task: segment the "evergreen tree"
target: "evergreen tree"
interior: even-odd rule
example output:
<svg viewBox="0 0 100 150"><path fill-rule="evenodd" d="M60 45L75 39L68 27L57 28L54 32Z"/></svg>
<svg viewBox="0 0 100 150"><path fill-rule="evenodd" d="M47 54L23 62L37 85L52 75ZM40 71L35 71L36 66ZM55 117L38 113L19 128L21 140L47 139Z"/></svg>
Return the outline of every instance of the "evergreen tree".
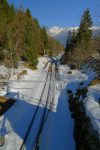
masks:
<svg viewBox="0 0 100 150"><path fill-rule="evenodd" d="M8 1L6 0L0 0L0 4L1 4L5 7L9 7Z"/></svg>
<svg viewBox="0 0 100 150"><path fill-rule="evenodd" d="M4 59L4 51L6 43L6 39L7 39L6 35L7 23L7 19L8 15L7 17L8 8L8 4L6 0L2 1L0 1L0 56L1 54L0 59Z"/></svg>
<svg viewBox="0 0 100 150"><path fill-rule="evenodd" d="M29 9L26 9L26 16L30 18L31 18L31 13Z"/></svg>
<svg viewBox="0 0 100 150"><path fill-rule="evenodd" d="M28 18L26 18L26 23L25 27L24 36L23 42L25 51L24 52L24 56L25 58L30 64L31 65L34 67L36 67L37 61L37 53L34 43L33 30L32 25L32 21L30 17Z"/></svg>
<svg viewBox="0 0 100 150"><path fill-rule="evenodd" d="M81 49L84 50L88 50L90 45L92 36L92 32L90 28L91 28L92 24L92 21L89 9L87 9L84 13L81 20L78 32L77 37L77 43L80 44L81 44Z"/></svg>
<svg viewBox="0 0 100 150"><path fill-rule="evenodd" d="M8 19L9 22L13 21L14 18L16 14L15 11L15 7L14 9L13 3L9 8L8 15L9 21Z"/></svg>
<svg viewBox="0 0 100 150"><path fill-rule="evenodd" d="M70 30L69 29L68 36L66 42L66 48L65 49L66 53L70 52L71 50L72 38L72 34Z"/></svg>
<svg viewBox="0 0 100 150"><path fill-rule="evenodd" d="M92 21L89 9L87 9L83 14L80 24L76 38L76 43L74 48L73 55L71 60L75 62L77 65L77 67L81 67L79 66L84 63L92 53L93 48L91 48L92 42L92 30L91 32Z"/></svg>
<svg viewBox="0 0 100 150"><path fill-rule="evenodd" d="M76 43L76 33L74 29L72 30L74 31L70 31L69 29L69 31L66 43L65 51L67 54L72 53L75 47Z"/></svg>
<svg viewBox="0 0 100 150"><path fill-rule="evenodd" d="M35 17L33 20L35 24L37 27L38 28L40 28L40 26L38 21Z"/></svg>
<svg viewBox="0 0 100 150"><path fill-rule="evenodd" d="M74 32L69 31L68 37L66 43L65 53L64 58L65 62L69 57L69 60L73 61L74 60L78 62L79 61L81 63L88 58L88 57L92 52L90 51L94 49L92 47L91 49L92 35L91 27L92 25L92 21L89 9L86 9L86 10L83 14L81 19L79 28L76 34L75 30L72 31Z"/></svg>
<svg viewBox="0 0 100 150"><path fill-rule="evenodd" d="M44 47L45 52L47 52L48 48L48 38L45 27L43 25L42 35L43 39Z"/></svg>
<svg viewBox="0 0 100 150"><path fill-rule="evenodd" d="M43 44L41 36L41 32L42 32L38 21L35 17L32 22L33 28L34 44L38 54L41 55L42 55Z"/></svg>

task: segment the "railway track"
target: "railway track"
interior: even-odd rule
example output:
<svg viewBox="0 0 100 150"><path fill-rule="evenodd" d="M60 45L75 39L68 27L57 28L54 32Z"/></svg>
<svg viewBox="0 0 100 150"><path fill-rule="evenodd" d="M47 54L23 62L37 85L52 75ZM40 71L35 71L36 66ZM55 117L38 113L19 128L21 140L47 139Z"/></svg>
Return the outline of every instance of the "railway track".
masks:
<svg viewBox="0 0 100 150"><path fill-rule="evenodd" d="M52 109L53 102L54 98L54 93L53 93L54 91L54 87L55 89L54 85L50 83L49 85L48 96L46 107L48 107L48 109L45 109L45 111L41 124L37 137L35 146L34 146L33 150L39 150L41 139L42 132L46 121L50 112ZM53 81L55 80L55 66L53 66L52 68L52 72L51 70L52 74L50 78L50 81L54 80ZM48 100L50 96L51 98L51 95L49 94L53 94L53 97L52 97L51 101L48 101ZM48 103L48 102L49 102L49 106Z"/></svg>
<svg viewBox="0 0 100 150"><path fill-rule="evenodd" d="M27 130L22 144L20 148L20 150L24 150L25 148L26 146L27 148L27 143L31 133L33 126L35 126L35 122L38 117L39 112L41 108L40 107L41 103L42 105L42 100L46 92L47 94L47 95L45 103L40 115L41 117L40 116L40 121L37 134L36 133L36 137L35 139L31 145L31 149L30 147L28 148L29 150L34 149L32 150L37 150L39 146L38 146L41 133L44 125L46 121L46 119L51 109L52 105L53 97L50 103L49 100L50 102L50 98L51 84L52 83L47 83L45 82L41 95L40 99L37 106L32 118L32 119ZM52 67L53 69L52 65L50 65L48 71L46 78L46 81L50 80L51 82L52 78L53 74L54 74L52 70L53 70ZM47 107L49 106L49 108L47 111Z"/></svg>

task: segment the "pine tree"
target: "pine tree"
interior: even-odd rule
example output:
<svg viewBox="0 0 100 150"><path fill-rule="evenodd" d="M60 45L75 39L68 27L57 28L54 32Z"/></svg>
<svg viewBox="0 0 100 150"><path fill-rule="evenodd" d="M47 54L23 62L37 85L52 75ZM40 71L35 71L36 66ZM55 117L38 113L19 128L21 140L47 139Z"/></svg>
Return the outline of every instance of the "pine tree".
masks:
<svg viewBox="0 0 100 150"><path fill-rule="evenodd" d="M36 67L37 61L37 51L35 47L34 40L33 31L32 20L29 16L27 19L26 17L26 23L25 28L24 35L23 39L24 37L23 41L24 47L24 58L29 62L31 66Z"/></svg>
<svg viewBox="0 0 100 150"><path fill-rule="evenodd" d="M38 28L40 28L40 26L38 21L35 17L33 20L35 24L37 27Z"/></svg>
<svg viewBox="0 0 100 150"><path fill-rule="evenodd" d="M81 67L79 66L84 63L92 53L91 50L92 50L91 46L92 38L92 30L91 32L92 21L89 9L87 9L83 14L80 24L77 35L76 36L76 42L73 53L72 57L72 61L74 61L76 63L77 67Z"/></svg>
<svg viewBox="0 0 100 150"><path fill-rule="evenodd" d="M92 36L92 32L90 28L91 28L92 24L92 21L89 9L87 9L84 13L81 20L78 32L77 37L77 43L80 44L81 44L81 46L82 50L88 50L90 45Z"/></svg>
<svg viewBox="0 0 100 150"><path fill-rule="evenodd" d="M69 31L66 43L65 52L69 54L70 52L70 55L73 51L75 47L76 43L76 33L74 29L72 30L74 31L70 31L69 29Z"/></svg>
<svg viewBox="0 0 100 150"><path fill-rule="evenodd" d="M30 18L31 18L31 13L29 9L26 9L26 16Z"/></svg>
<svg viewBox="0 0 100 150"><path fill-rule="evenodd" d="M70 30L69 29L68 36L66 42L66 48L65 49L66 53L70 52L71 50L72 37L72 34Z"/></svg>
<svg viewBox="0 0 100 150"><path fill-rule="evenodd" d="M4 51L6 44L6 38L7 40L6 33L7 25L7 21L8 15L7 17L9 7L8 2L6 0L2 1L4 0L0 0L0 59L4 59Z"/></svg>
<svg viewBox="0 0 100 150"><path fill-rule="evenodd" d="M0 0L0 3L3 5L8 7L9 5L7 0Z"/></svg>
<svg viewBox="0 0 100 150"><path fill-rule="evenodd" d="M44 51L47 52L48 48L48 38L45 27L43 25L42 34L44 46Z"/></svg>
<svg viewBox="0 0 100 150"><path fill-rule="evenodd" d="M15 12L15 8L14 8L13 4L9 7L8 16L8 22L14 21L13 20L16 14Z"/></svg>

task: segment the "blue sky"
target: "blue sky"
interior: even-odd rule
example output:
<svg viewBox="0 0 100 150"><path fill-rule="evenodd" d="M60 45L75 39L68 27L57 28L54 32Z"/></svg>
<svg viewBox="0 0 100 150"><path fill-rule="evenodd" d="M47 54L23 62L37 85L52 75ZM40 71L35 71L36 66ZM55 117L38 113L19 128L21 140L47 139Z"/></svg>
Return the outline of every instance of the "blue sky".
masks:
<svg viewBox="0 0 100 150"><path fill-rule="evenodd" d="M50 27L55 26L64 27L68 27L73 26L71 27L78 26L79 26L79 24L82 14L87 7L90 9L94 23L95 24L99 23L98 22L98 17L97 17L100 13L100 0L7 0L10 2L8 3L13 3L15 7L19 7L22 4L25 9L28 8L30 9L32 16L37 18L38 19L41 26L46 25L44 26Z"/></svg>

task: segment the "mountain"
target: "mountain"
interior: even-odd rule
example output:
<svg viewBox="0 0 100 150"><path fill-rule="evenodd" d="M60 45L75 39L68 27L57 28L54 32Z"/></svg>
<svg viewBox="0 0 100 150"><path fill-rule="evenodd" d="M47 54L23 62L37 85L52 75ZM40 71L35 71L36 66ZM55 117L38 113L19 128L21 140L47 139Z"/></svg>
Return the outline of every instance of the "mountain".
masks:
<svg viewBox="0 0 100 150"><path fill-rule="evenodd" d="M59 41L63 44L65 45L69 30L71 30L72 32L73 28L76 32L78 29L78 27L69 27L63 28L55 26L55 27L48 28L47 31L48 35L54 38ZM97 27L95 26L91 28L93 32L93 36L94 36L100 33L100 27Z"/></svg>

